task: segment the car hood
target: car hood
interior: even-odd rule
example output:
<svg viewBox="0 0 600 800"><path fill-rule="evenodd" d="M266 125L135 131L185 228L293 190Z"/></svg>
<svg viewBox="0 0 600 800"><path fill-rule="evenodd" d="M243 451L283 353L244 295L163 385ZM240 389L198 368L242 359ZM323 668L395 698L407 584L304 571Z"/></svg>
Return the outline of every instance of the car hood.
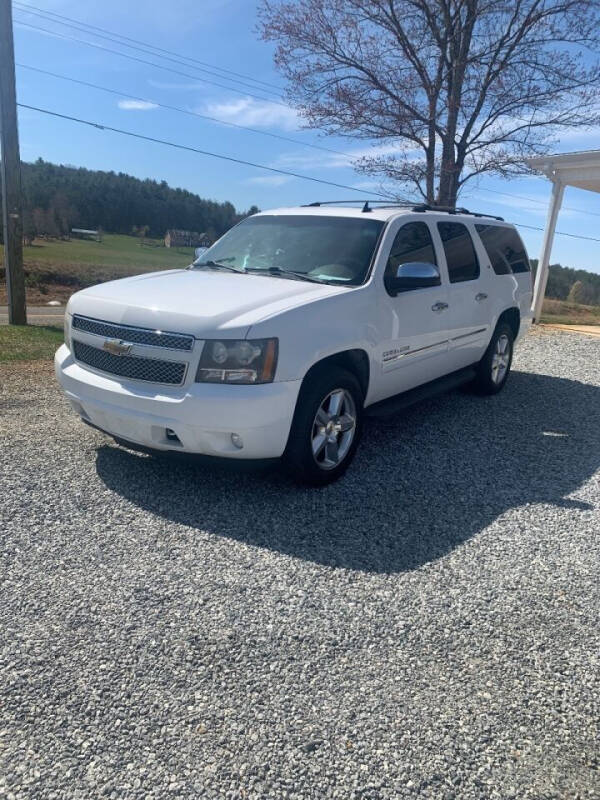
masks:
<svg viewBox="0 0 600 800"><path fill-rule="evenodd" d="M265 318L294 307L349 290L347 288L259 275L185 269L146 274L100 284L81 291L71 297L67 311L112 322L192 334L198 338L206 338L211 335L245 336L250 326Z"/></svg>

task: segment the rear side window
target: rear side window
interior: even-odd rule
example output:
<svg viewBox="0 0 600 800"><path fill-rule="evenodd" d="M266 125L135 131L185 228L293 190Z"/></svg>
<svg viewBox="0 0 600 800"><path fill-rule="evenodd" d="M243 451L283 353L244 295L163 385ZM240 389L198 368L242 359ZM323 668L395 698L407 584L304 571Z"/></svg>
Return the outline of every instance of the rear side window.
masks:
<svg viewBox="0 0 600 800"><path fill-rule="evenodd" d="M399 265L410 262L423 262L437 265L435 253L428 225L423 222L410 222L401 227L396 236L392 245L386 268L386 276L395 275Z"/></svg>
<svg viewBox="0 0 600 800"><path fill-rule="evenodd" d="M444 247L448 267L450 283L454 283L473 280L479 277L480 271L479 264L471 236L465 225L455 222L438 222L438 228Z"/></svg>
<svg viewBox="0 0 600 800"><path fill-rule="evenodd" d="M530 268L528 257L523 244L517 232L511 228L495 225L477 224L476 229L483 243L495 273L499 275L505 274L529 272Z"/></svg>

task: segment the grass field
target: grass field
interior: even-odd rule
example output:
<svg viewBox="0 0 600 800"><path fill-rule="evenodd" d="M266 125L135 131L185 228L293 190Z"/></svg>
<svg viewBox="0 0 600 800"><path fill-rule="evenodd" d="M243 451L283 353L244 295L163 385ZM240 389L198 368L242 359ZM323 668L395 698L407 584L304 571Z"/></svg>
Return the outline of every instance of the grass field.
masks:
<svg viewBox="0 0 600 800"><path fill-rule="evenodd" d="M119 270L142 269L152 268L157 269L188 265L193 255L193 248L167 248L162 245L162 240L143 240L130 236L105 234L102 242L73 239L69 241L49 240L36 240L33 245L24 248L25 262L45 262L59 266L65 263L74 263L84 265L91 265Z"/></svg>
<svg viewBox="0 0 600 800"><path fill-rule="evenodd" d="M0 363L23 361L51 360L56 350L63 343L63 331L62 326L7 326L0 326Z"/></svg>
<svg viewBox="0 0 600 800"><path fill-rule="evenodd" d="M33 304L44 304L51 300L65 301L74 291L96 283L145 272L184 267L193 259L193 248L165 248L160 240L145 240L144 246L137 237L105 234L102 242L79 240L64 241L54 240L37 240L30 246L24 247L24 258L28 303ZM0 282L0 304L5 303L5 286Z"/></svg>
<svg viewBox="0 0 600 800"><path fill-rule="evenodd" d="M541 322L545 323L566 324L591 325L600 325L600 306L589 306L571 303L564 301L549 299L545 299L543 304Z"/></svg>

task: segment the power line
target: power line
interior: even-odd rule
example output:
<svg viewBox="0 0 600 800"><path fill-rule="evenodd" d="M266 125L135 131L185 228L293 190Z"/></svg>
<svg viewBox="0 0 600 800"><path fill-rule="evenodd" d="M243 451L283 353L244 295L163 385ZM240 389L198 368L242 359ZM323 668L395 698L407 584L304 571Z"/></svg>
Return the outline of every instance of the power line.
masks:
<svg viewBox="0 0 600 800"><path fill-rule="evenodd" d="M104 29L76 19L21 2L18 0L12 4L22 11L50 22L74 29L150 55L164 53L158 57L189 68L189 63L202 65L192 68L216 77L221 77L244 86L254 87L242 80L233 80L204 68L209 67L234 76L281 91L281 87L261 80L244 73L239 73L161 48L143 41ZM152 103L160 107L206 119L286 141L350 157L348 154L322 146L305 143L286 137L214 118L194 112L128 95L123 95L115 90L77 80L42 70L37 68L37 71L65 80L115 94ZM19 24L44 32L109 52L187 77L247 95L247 92L173 70L158 64L147 62L124 53L105 48L100 45L35 26L19 20ZM477 188L483 191L545 205L545 201L512 193L481 187ZM600 212L594 212L567 206L563 209L593 216L600 216ZM561 235L598 241L592 237L579 236L572 234L562 233ZM286 104L254 95L248 96L282 105ZM20 64L18 66L35 70L36 68ZM132 42L146 49L130 45L125 42ZM270 89L263 89L259 90L274 94ZM529 227L533 230L544 230L531 226L520 226ZM89 27L90 31L84 29Z"/></svg>
<svg viewBox="0 0 600 800"><path fill-rule="evenodd" d="M99 31L105 34L138 44L158 52L176 56L180 59L214 69L237 77L250 79L252 82L272 88L281 93L282 87L276 85L253 77L249 75L231 70L165 49L122 34L113 32L85 22L22 2L14 2L12 5L17 6L31 14L38 16L44 15L57 18L57 20L49 20L59 23L58 20L63 20L80 25L95 31Z"/></svg>
<svg viewBox="0 0 600 800"><path fill-rule="evenodd" d="M120 56L124 58L191 79L197 81L212 85L249 97L273 104L288 108L286 104L270 98L253 94L249 92L219 83L166 66L125 53L69 35L53 31L19 20L15 24L68 41L73 41L106 52Z"/></svg>
<svg viewBox="0 0 600 800"><path fill-rule="evenodd" d="M583 235L564 232L559 231L555 231L556 235L559 235L577 239L596 242L600 242L600 238L591 237ZM541 227L533 226L528 225L519 223L515 223L516 227L524 228L537 231L544 232L545 229Z"/></svg>
<svg viewBox="0 0 600 800"><path fill-rule="evenodd" d="M93 127L99 130L104 130L151 142L165 145L178 149L216 158L238 164L264 170L321 184L379 197L389 200L388 196L381 193L362 189L318 178L260 164L225 155L219 154L166 140L156 138L95 122L22 103L16 103L19 107L38 112L44 114Z"/></svg>
<svg viewBox="0 0 600 800"><path fill-rule="evenodd" d="M477 190L487 192L536 203L546 206L548 202L535 198L533 198L520 195L482 187L477 187ZM587 211L582 209L567 206L563 206L564 209L583 214L600 217L600 212Z"/></svg>
<svg viewBox="0 0 600 800"><path fill-rule="evenodd" d="M158 57L176 64L202 72L206 73L214 77L227 80L253 90L258 90L273 95L279 100L281 100L280 94L273 91L273 90L256 86L238 78L232 78L207 69L203 67L192 66L180 57L174 58L170 56L161 55L154 51L154 47L150 45L143 47L136 46L120 40L114 37L90 31L87 30L78 23L74 24L59 21L33 11L19 8L19 12L30 14L51 23L60 25L91 36L111 42L148 55Z"/></svg>
<svg viewBox="0 0 600 800"><path fill-rule="evenodd" d="M17 102L17 106L55 117L83 124L100 130L104 130L163 145L239 164L325 185L379 197L389 200L389 197L381 193L362 189L321 179L244 160L161 139L106 125L102 123L95 122ZM582 235L556 231L556 235L561 235L571 238L589 241L600 242L600 238L591 237ZM516 223L517 227L543 232L545 228Z"/></svg>
<svg viewBox="0 0 600 800"><path fill-rule="evenodd" d="M206 120L233 127L242 130L274 138L301 146L308 147L343 156L352 159L351 155L326 147L306 142L279 134L242 125L179 107L161 103L157 101L96 84L77 79L37 67L17 62L18 67L26 69L69 82L109 93L118 96L151 104L158 107Z"/></svg>

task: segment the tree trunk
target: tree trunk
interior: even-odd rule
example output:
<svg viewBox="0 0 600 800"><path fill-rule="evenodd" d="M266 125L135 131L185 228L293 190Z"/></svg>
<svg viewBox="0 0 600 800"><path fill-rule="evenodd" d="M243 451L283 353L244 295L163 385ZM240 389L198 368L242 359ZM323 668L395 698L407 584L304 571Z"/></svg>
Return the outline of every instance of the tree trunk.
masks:
<svg viewBox="0 0 600 800"><path fill-rule="evenodd" d="M443 143L443 147L440 171L440 182L436 203L441 206L455 207L460 186L460 176L464 166L465 154L460 147L455 148L454 137L447 136Z"/></svg>
<svg viewBox="0 0 600 800"><path fill-rule="evenodd" d="M456 201L456 167L452 143L448 146L444 142L440 167L440 177L436 203L441 206L453 206Z"/></svg>
<svg viewBox="0 0 600 800"><path fill-rule="evenodd" d="M426 202L432 206L435 202L435 161L436 139L436 128L435 119L436 111L435 100L430 98L428 132L428 136L426 154L426 162L425 166L426 172Z"/></svg>

